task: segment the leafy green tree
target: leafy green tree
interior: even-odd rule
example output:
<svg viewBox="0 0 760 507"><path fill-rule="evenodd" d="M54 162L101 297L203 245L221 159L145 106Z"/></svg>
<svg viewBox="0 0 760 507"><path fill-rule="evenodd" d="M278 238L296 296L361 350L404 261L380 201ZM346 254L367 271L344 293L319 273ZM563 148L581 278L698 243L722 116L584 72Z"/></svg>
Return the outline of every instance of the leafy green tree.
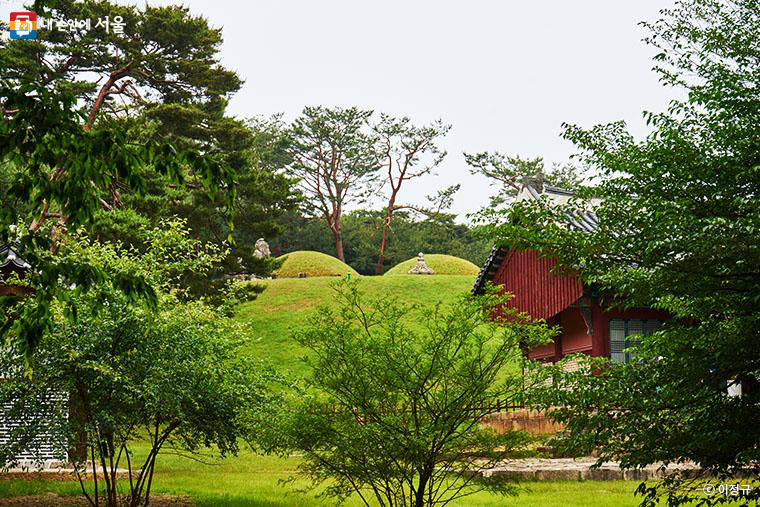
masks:
<svg viewBox="0 0 760 507"><path fill-rule="evenodd" d="M34 82L49 89L69 90L81 101L84 129L91 129L98 122L114 122L134 143L144 143L152 139L168 140L179 149L191 147L200 153L214 155L219 162L238 175L237 184L223 186L218 195L210 196L205 190L204 173L188 164L182 167L186 177L181 185L147 166L143 189L137 188L128 181L113 176L106 195L100 197L102 212L131 208L125 213L98 213L98 236L136 244L141 240L130 233L135 223L156 225L163 217L175 215L186 218L196 237L205 241L215 240L219 244L228 240L233 229L240 233L239 245L231 245L226 272L249 271L266 275L272 267L253 260L251 250L257 237L275 235L278 231L272 219L283 210L295 207L293 181L280 173L285 164L282 132L276 132L277 123L257 120L248 124L227 114L226 109L230 97L241 88L242 81L236 74L220 65L218 55L222 39L221 30L209 26L204 18L192 15L187 8L175 6L138 8L99 1L77 2L66 0L45 8L46 1L34 5L36 12L50 20L87 19L121 16L125 24L123 35L97 27L86 31L42 30L37 41L0 41L0 59L11 83ZM50 217L43 212L32 225L36 229ZM230 221L243 208L246 214ZM271 165L279 155L278 165Z"/></svg>
<svg viewBox="0 0 760 507"><path fill-rule="evenodd" d="M643 140L635 140L620 122L585 130L570 124L564 135L580 147L584 161L604 174L597 188L583 190L567 206L552 207L540 200L522 203L509 214L491 214L490 234L499 242L521 248L537 248L558 258L562 266L582 266L581 276L620 306L652 305L674 317L636 349L636 361L626 364L593 363L577 374L556 375L561 388L537 398L543 404L564 407L553 412L569 426L561 441L566 448L584 452L599 448L599 460L620 460L623 466L633 468L658 462L671 463L689 460L724 479L747 471L758 478L760 394L755 388L760 370L760 240L760 37L760 4L755 0L685 0L664 11L658 21L645 24L651 35L645 40L658 49L655 69L664 84L686 91L685 98L674 100L666 112L645 114L653 131ZM697 497L703 505L758 499L760 490L754 488L749 497L705 497L677 478L640 489L648 506L665 492L669 505L681 505ZM567 213L576 213L580 207L593 209L599 220L599 230L591 234L565 227ZM726 387L742 385L742 396L729 396Z"/></svg>
<svg viewBox="0 0 760 507"><path fill-rule="evenodd" d="M181 223L172 222L162 229L151 231L155 245L146 255L71 235L64 241L57 260L86 259L90 264L102 266L114 279L120 271L140 271L158 293L158 311L154 312L132 305L106 281L76 295L77 320L63 319L64 306L55 305L56 327L41 340L33 359L31 377L18 367L17 350L11 349L0 358L3 380L0 395L6 409L3 416L23 422L0 447L0 462L8 467L21 450L36 453L46 441L59 451L61 460L72 459L89 505L148 505L159 453L167 447L191 453L212 445L221 455L236 454L241 438L249 437L249 421L273 407L274 396L267 386L277 377L267 368L238 351L247 329L202 302L182 303L171 289L186 268L209 269L209 263L223 255L212 246L205 248L189 238ZM135 454L134 446L148 444L148 455ZM128 481L119 479L117 469L128 470Z"/></svg>
<svg viewBox="0 0 760 507"><path fill-rule="evenodd" d="M33 41L4 39L0 48L0 61L5 70L4 78L15 83L30 82L71 92L83 101L86 113L85 129L91 128L103 113L120 116L137 110L147 111L150 117L170 128L182 128L184 137L206 141L214 135L219 136L225 127L239 126L223 114L230 95L239 89L242 82L236 74L220 65L217 56L222 41L221 30L210 27L204 18L191 15L187 8L176 6L139 8L106 1L81 1L64 0L55 2L39 1L30 6L39 15L54 22L59 21L123 17L123 34L100 27L80 31L39 28L39 37Z"/></svg>
<svg viewBox="0 0 760 507"><path fill-rule="evenodd" d="M498 193L490 198L489 208L497 209L511 203L517 195L525 179L539 177L543 182L570 190L577 188L584 181L584 172L579 170L574 164L555 164L547 171L542 157L524 159L518 155L513 157L497 152L482 152L473 154L464 154L466 162L470 167L470 173L484 176L490 180L492 185L498 188Z"/></svg>
<svg viewBox="0 0 760 507"><path fill-rule="evenodd" d="M4 75L11 88L27 83L35 83L37 87L73 94L80 102L84 130L91 130L99 120L111 122L115 119L142 113L170 132L179 132L183 139L196 139L195 148L203 153L219 144L213 134L231 130L231 120L223 115L228 97L242 85L236 74L221 67L215 57L222 40L220 30L210 28L203 18L191 16L185 7L146 7L143 11L135 7L97 1L76 2L68 0L49 6L49 2L38 2L31 6L41 16L53 21L121 16L125 24L123 35L101 27L85 31L49 30L41 29L39 38L33 41L17 40L3 40L0 49L0 61L5 71ZM120 206L120 185L132 183L115 179L109 187L110 196L101 200L104 208ZM41 212L31 227L36 230L49 218L45 212ZM206 177L199 172L199 179Z"/></svg>
<svg viewBox="0 0 760 507"><path fill-rule="evenodd" d="M265 142L273 129L265 123L246 124L225 114L226 102L241 85L239 77L219 64L217 57L222 33L183 7L133 7L98 1L36 2L31 9L50 21L121 16L125 24L123 35L97 28L84 32L41 29L38 40L0 40L0 65L4 69L0 103L4 117L0 125L0 170L4 197L0 217L0 242L17 241L19 253L49 282L32 297L39 303L36 312L2 324L0 333L26 343L29 352L51 324L50 301L67 297L68 286L87 287L105 274L82 263L62 263L34 255L45 241L54 251L64 231L85 228L96 237L148 248L138 231L158 225L168 214L198 219L190 224L198 239L228 241L236 223L248 242L230 247L225 266L207 274L212 277L244 271L267 275L275 265L271 262L253 260L249 236L275 234L279 231L273 220L282 210L295 207L293 182L271 163L284 153L283 135ZM132 295L141 295L152 305L156 299L149 286L126 275L113 283ZM188 286L206 293L210 282L188 277ZM246 216L232 221L233 212L245 209ZM2 306L15 305L15 299L3 298Z"/></svg>
<svg viewBox="0 0 760 507"><path fill-rule="evenodd" d="M110 125L99 125L87 130L82 128L73 95L25 84L0 87L0 102L9 114L0 123L0 158L3 169L10 169L8 193L17 197L3 202L0 211L0 243L15 242L21 256L35 268L29 272L37 289L34 293L0 298L0 306L6 309L16 305L20 299L35 303L22 305L22 312L7 312L0 328L0 335L22 344L27 359L44 332L52 326L52 304L54 300L67 301L74 294L106 279L107 275L101 267L76 259L58 260L42 252L57 250L64 227L74 230L91 225L104 197L110 194L110 185L116 177L141 192L145 181L143 167L150 164L155 171L179 182L184 181L183 165L192 164L208 192L218 192L220 187L234 183L234 174L210 157L189 149L178 151L168 144L153 139L143 144L132 144L124 132ZM142 297L150 306L155 306L156 294L145 281L131 272L122 272L111 280L112 286L131 298ZM29 208L37 217L28 227L24 224ZM47 218L57 218L58 222L52 227Z"/></svg>
<svg viewBox="0 0 760 507"><path fill-rule="evenodd" d="M194 204L182 210L170 210L175 214L186 218L199 239L222 244L230 233L234 233L235 243L229 246L230 251L221 268L224 273L244 273L267 276L278 266L269 259L260 259L253 256L256 241L260 238L272 240L284 232L276 220L279 216L298 207L302 199L296 188L297 180L284 171L291 159L288 151L291 141L284 124L278 115L271 118L252 118L246 124L247 140L243 152L244 160L237 168L236 194L233 209L233 229L229 228L222 211L224 203L214 200L197 188L193 190Z"/></svg>
<svg viewBox="0 0 760 507"><path fill-rule="evenodd" d="M375 275L380 275L384 272L385 252L387 247L394 214L399 209L414 208L414 206L397 203L398 196L402 186L406 181L413 180L429 174L443 161L446 152L436 145L436 141L447 134L451 126L445 125L439 120L423 127L415 126L407 116L399 119L383 114L373 128L378 138L378 150L383 170L386 174L384 183L389 187L385 218L375 270Z"/></svg>
<svg viewBox="0 0 760 507"><path fill-rule="evenodd" d="M154 225L167 216L177 216L186 219L196 239L228 245L230 251L218 274L248 273L265 276L271 272L273 266L265 260L254 258L253 253L256 240L263 237L271 240L283 232L276 220L281 214L298 207L300 200L296 187L296 180L283 173L289 159L287 152L289 139L279 118L253 118L233 131L234 146L220 147L222 158L229 159L236 174L235 194L231 205L222 196L210 197L198 182L191 179L183 186L175 185L159 174L152 177L146 194L128 194L123 199L125 209L139 213L147 223ZM145 246L144 239L124 233L122 220L131 221L122 214L102 211L96 234L101 237L124 240L132 244ZM132 131L136 138L147 137L152 125L137 121ZM169 139L176 138L176 134L168 132L149 134ZM230 236L234 237L234 244L227 241Z"/></svg>
<svg viewBox="0 0 760 507"><path fill-rule="evenodd" d="M546 343L552 331L540 323L531 323L522 316L510 311L496 323L489 317L503 298L491 295L475 298L465 296L450 307L439 307L425 316L417 306L399 304L390 298L365 302L354 281L336 285L337 310L322 309L309 328L297 334L297 340L311 352L307 359L313 372L305 391L294 397L293 406L284 411L276 434L286 436L275 443L302 452L305 460L299 468L317 484L329 481L324 494L341 499L356 494L365 505L400 506L439 506L481 490L514 495L514 486L504 481L491 481L474 472L488 469L527 440L521 431L498 434L480 424L491 403L517 395L522 377L509 367L520 354L520 344Z"/></svg>
<svg viewBox="0 0 760 507"><path fill-rule="evenodd" d="M278 256L291 252L301 250L311 250L333 255L334 251L334 238L332 234L325 226L322 217L308 216L300 211L296 210L284 214L278 219L278 223L284 232L270 244L272 254ZM351 214L344 215L343 227L346 228L346 221Z"/></svg>
<svg viewBox="0 0 760 507"><path fill-rule="evenodd" d="M267 118L252 118L236 135L237 141L241 143L239 157L236 167L236 190L232 208L232 223L226 219L225 204L219 197L211 198L195 181L183 186L173 185L163 177L157 175L151 179L146 195L131 194L124 197L124 209L115 211L101 211L92 233L103 239L120 240L143 249L149 247L145 238L139 236L140 227L126 226L138 220L155 227L164 217L177 216L186 220L194 236L203 241L222 245L230 251L224 261L205 277L188 277L188 284L199 294L217 293L213 289L221 283L224 276L244 273L267 277L277 266L273 259L260 259L253 256L257 239L265 238L271 241L284 231L277 219L283 214L298 207L300 199L295 187L296 180L283 173L283 169L288 163L289 138L280 117ZM236 241L231 244L227 240L231 233ZM146 135L136 131L135 136Z"/></svg>
<svg viewBox="0 0 760 507"><path fill-rule="evenodd" d="M386 253L386 264L392 266L415 257L420 252L453 255L470 261L481 266L486 259L492 246L490 242L476 235L472 229L465 224L457 223L454 215L440 212L422 216L402 210L395 212L394 222L390 230L390 239ZM376 259L376 245L384 226L384 212L356 211L346 216L345 224L348 243L346 253L349 264L362 274L374 274L374 267Z"/></svg>
<svg viewBox="0 0 760 507"><path fill-rule="evenodd" d="M22 305L25 313L4 321L0 330L4 337L10 336L25 344L27 358L44 332L50 329L52 301L69 299L70 286L84 291L107 275L100 268L73 260L63 262L39 255L41 245L56 250L64 230L92 226L97 209L120 206L122 186L137 194L145 193L148 171L164 176L177 185L184 185L188 175L216 200L223 193L229 205L234 197L235 171L209 147L198 144L173 147L163 139L135 139L128 135L123 116L156 98L170 108L184 102L217 104L216 114L228 93L240 86L235 75L219 67L212 55L220 41L219 32L208 29L204 20L190 17L182 8L153 8L147 16L136 8L103 2L56 2L54 8L41 1L31 6L35 12L51 21L121 16L125 22L125 34L108 33L101 27L82 33L59 30L40 30L41 37L33 41L3 40L0 44L0 63L5 72L0 94L3 120L0 124L0 160L10 182L8 189L17 199L4 201L0 218L0 241L17 240L21 255L36 268L32 272L40 288L29 298L37 305ZM153 306L157 296L145 282L124 272L112 284L130 297L141 295ZM0 303L6 308L16 304L16 298L5 297ZM190 32L202 37L195 41L181 40ZM12 228L24 224L20 231L12 234Z"/></svg>
<svg viewBox="0 0 760 507"><path fill-rule="evenodd" d="M308 201L309 209L324 219L334 239L336 255L341 261L345 261L342 230L342 218L345 206L352 202L361 202L371 190L370 185L376 178L379 164L374 144L375 140L370 129L369 120L374 112L355 108L328 108L320 107L305 107L302 113L292 124L291 133L293 143L290 149L292 160L290 168L293 174L300 178L300 185Z"/></svg>

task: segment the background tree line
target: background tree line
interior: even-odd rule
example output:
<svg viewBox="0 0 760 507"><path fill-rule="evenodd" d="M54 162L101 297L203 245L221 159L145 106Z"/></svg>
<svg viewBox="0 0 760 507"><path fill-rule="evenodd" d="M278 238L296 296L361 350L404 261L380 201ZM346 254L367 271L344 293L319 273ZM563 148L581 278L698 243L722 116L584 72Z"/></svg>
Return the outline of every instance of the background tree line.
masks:
<svg viewBox="0 0 760 507"><path fill-rule="evenodd" d="M439 214L434 217L417 216L413 213L404 211L396 213L392 227L388 228L387 246L384 257L384 267L390 267L415 256L419 252L448 254L468 260L479 266L483 263L491 248L490 241L476 235L470 226L455 221L456 216L452 214ZM378 258L378 246L386 230L384 226L385 210L357 210L347 213L343 218L344 253L346 263L362 274L369 275L375 274ZM277 222L283 226L284 233L271 244L274 255L300 250L313 250L333 255L335 251L332 236L321 220L295 212L283 214Z"/></svg>

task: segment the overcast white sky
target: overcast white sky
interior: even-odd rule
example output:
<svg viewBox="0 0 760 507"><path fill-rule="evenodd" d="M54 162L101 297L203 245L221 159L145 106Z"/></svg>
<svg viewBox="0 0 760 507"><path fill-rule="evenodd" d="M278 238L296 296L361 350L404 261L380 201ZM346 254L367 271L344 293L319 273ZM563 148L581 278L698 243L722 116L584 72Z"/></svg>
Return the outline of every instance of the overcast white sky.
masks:
<svg viewBox="0 0 760 507"><path fill-rule="evenodd" d="M565 162L575 149L560 137L562 121L586 126L624 119L635 134L645 133L641 110L663 110L674 91L661 87L651 70L653 50L640 42L645 33L637 21L657 19L659 9L672 5L671 0L535 0L531 1L497 0L270 0L266 1L184 0L184 4L224 29L223 64L237 71L246 82L231 104L232 112L240 117L281 112L290 120L306 105L352 105L410 117L420 124L439 118L454 125L444 144L449 154L436 176L402 190L402 202L422 202L424 196L450 184L462 183L454 211L461 214L474 212L486 203L490 190L485 179L470 175L461 152L494 150L526 156L543 156L547 162ZM22 2L0 0L0 8L6 13L19 7ZM152 0L151 5L178 2Z"/></svg>

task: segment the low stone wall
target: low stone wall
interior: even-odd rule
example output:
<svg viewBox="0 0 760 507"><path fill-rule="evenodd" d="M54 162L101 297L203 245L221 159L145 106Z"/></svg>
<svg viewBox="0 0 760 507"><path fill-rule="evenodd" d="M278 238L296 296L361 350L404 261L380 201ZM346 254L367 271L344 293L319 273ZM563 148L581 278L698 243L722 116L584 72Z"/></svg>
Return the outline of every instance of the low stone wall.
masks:
<svg viewBox="0 0 760 507"><path fill-rule="evenodd" d="M526 408L491 414L482 421L484 425L492 428L498 433L505 433L509 431L525 431L531 434L538 435L554 434L564 429L564 425L557 423L546 417L543 412L536 410Z"/></svg>
<svg viewBox="0 0 760 507"><path fill-rule="evenodd" d="M480 476L510 480L538 481L545 480L591 480L598 481L621 480L634 480L639 481L657 479L663 479L666 475L676 472L688 477L698 477L701 470L695 465L690 463L674 464L664 469L658 464L651 465L640 469L622 470L617 462L604 463L600 468L591 468L596 461L590 458L573 459L520 459L505 462L490 469L481 471Z"/></svg>

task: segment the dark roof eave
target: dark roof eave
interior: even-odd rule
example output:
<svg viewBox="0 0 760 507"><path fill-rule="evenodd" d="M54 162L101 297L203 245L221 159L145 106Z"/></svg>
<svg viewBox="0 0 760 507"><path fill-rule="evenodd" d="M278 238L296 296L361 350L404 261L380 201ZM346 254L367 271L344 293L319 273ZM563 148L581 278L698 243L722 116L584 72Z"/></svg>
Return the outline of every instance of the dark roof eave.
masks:
<svg viewBox="0 0 760 507"><path fill-rule="evenodd" d="M10 264L22 269L27 269L31 267L27 262L16 254L16 252L7 245L0 245L0 268L4 267Z"/></svg>
<svg viewBox="0 0 760 507"><path fill-rule="evenodd" d="M481 295L487 281L492 281L502 262L511 249L498 245L494 245L487 259L481 269L477 277L471 293L474 295Z"/></svg>

